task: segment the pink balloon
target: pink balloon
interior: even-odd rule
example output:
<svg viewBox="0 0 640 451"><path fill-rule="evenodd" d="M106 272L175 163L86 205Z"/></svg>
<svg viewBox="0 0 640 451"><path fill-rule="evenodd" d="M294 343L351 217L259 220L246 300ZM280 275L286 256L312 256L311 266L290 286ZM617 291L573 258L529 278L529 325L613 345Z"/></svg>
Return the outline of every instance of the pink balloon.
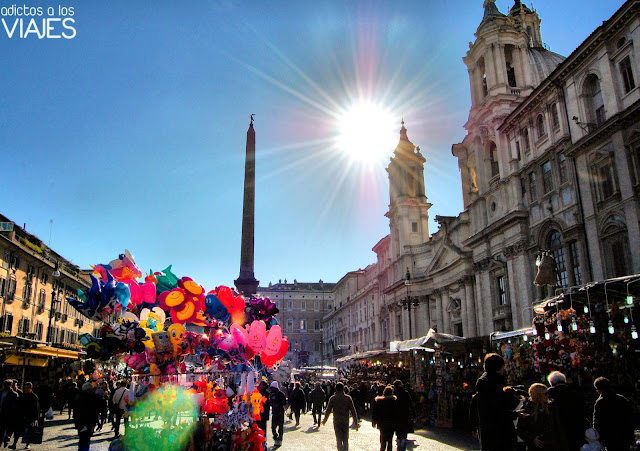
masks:
<svg viewBox="0 0 640 451"><path fill-rule="evenodd" d="M270 356L276 355L281 348L282 338L282 333L281 326L276 324L267 332L266 339L266 345L264 349L263 354Z"/></svg>
<svg viewBox="0 0 640 451"><path fill-rule="evenodd" d="M234 323L229 327L230 333L233 337L238 345L242 345L246 347L249 341L249 334L245 328L238 324Z"/></svg>
<svg viewBox="0 0 640 451"><path fill-rule="evenodd" d="M249 335L248 346L252 348L257 354L261 353L265 349L266 343L266 325L263 320L258 320L251 323L249 331Z"/></svg>

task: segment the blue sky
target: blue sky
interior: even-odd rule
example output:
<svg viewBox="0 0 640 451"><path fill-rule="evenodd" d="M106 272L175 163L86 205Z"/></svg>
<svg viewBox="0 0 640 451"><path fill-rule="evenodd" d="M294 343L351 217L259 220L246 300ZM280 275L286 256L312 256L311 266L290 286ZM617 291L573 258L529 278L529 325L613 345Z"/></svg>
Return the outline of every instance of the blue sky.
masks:
<svg viewBox="0 0 640 451"><path fill-rule="evenodd" d="M402 114L411 140L422 148L431 219L438 215L458 215L463 205L456 159L451 154L451 145L462 140L470 103L468 73L462 61L483 14L482 0L270 2L216 1L169 2L26 0L26 6L74 7L74 39L9 38L0 27L0 146L3 181L0 185L0 211L41 239L80 267L107 262L128 248L143 271L163 269L171 263L177 276L190 276L210 290L218 285L232 285L239 272L245 144L250 114L254 113L257 138L255 272L262 285L283 280L337 282L346 272L363 268L376 260L371 248L388 233L388 182L384 164L368 165L350 160L348 150L336 147L340 114L357 102L376 102L396 117L395 144ZM534 5L542 19L542 37L552 50L566 56L624 3L620 0L549 1L542 0ZM497 0L497 6L505 14L513 0ZM0 6L10 6L16 2L1 0ZM11 25L16 17L3 17ZM431 233L438 229L431 220Z"/></svg>

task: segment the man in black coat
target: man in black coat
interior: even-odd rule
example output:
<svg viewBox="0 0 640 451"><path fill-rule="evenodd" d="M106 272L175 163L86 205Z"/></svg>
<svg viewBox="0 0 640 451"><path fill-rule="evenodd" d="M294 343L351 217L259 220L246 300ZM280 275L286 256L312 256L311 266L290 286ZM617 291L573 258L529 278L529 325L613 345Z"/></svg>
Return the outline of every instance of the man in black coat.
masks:
<svg viewBox="0 0 640 451"><path fill-rule="evenodd" d="M614 392L608 379L603 377L598 377L594 382L594 387L599 395L594 406L593 421L593 426L600 435L601 441L608 451L627 451L634 440L634 429L632 421L632 410L630 402L623 396Z"/></svg>
<svg viewBox="0 0 640 451"><path fill-rule="evenodd" d="M300 419L301 411L305 408L306 402L305 395L301 387L300 382L296 382L294 387L289 398L289 401L291 409L294 414L296 422L295 427L298 427L300 423Z"/></svg>
<svg viewBox="0 0 640 451"><path fill-rule="evenodd" d="M558 371L554 371L547 376L550 386L547 392L549 398L552 404L557 410L560 421L563 427L568 444L568 451L579 451L584 441L584 432L590 426L584 414L584 402L576 391L566 383L566 378L564 374Z"/></svg>
<svg viewBox="0 0 640 451"><path fill-rule="evenodd" d="M284 427L285 407L287 399L284 393L279 388L277 381L273 381L270 386L269 391L269 401L272 412L272 418L271 416L272 423L271 428L274 439L274 445L276 448L282 445Z"/></svg>
<svg viewBox="0 0 640 451"><path fill-rule="evenodd" d="M94 386L89 382L82 384L82 389L78 393L76 398L72 403L74 418L74 423L75 427L78 431L79 439L78 447L79 451L89 451L90 447L90 440L98 420L102 401L94 392Z"/></svg>
<svg viewBox="0 0 640 451"><path fill-rule="evenodd" d="M315 387L309 394L309 398L311 405L312 413L314 420L314 425L320 426L322 411L323 406L326 395L322 387L320 382L316 382Z"/></svg>
<svg viewBox="0 0 640 451"><path fill-rule="evenodd" d="M506 379L504 375L505 360L498 354L490 353L485 356L484 363L484 372L476 382L476 390L475 401L477 407L476 412L471 413L476 416L472 419L473 423L477 419L479 437L482 451L507 451L512 450L516 439L515 429L513 421L517 416L514 410L518 404L518 399L510 393L504 391Z"/></svg>
<svg viewBox="0 0 640 451"><path fill-rule="evenodd" d="M22 419L22 423L25 429L30 426L37 424L40 417L40 404L38 396L33 391L33 386L31 382L26 382L24 386L24 391L22 397L20 397L20 407ZM30 449L29 442L25 434L23 438L23 442L25 445L25 449Z"/></svg>
<svg viewBox="0 0 640 451"><path fill-rule="evenodd" d="M414 421L416 417L416 414L413 402L408 392L404 389L403 384L399 379L394 382L394 393L397 399L397 410L398 414L396 426L397 445L398 451L405 451L407 444L407 435L414 432Z"/></svg>
<svg viewBox="0 0 640 451"><path fill-rule="evenodd" d="M0 394L0 440L3 439L5 448L7 446L9 439L15 428L16 418L15 412L18 408L18 395L12 388L12 380L5 380L3 383L3 388Z"/></svg>

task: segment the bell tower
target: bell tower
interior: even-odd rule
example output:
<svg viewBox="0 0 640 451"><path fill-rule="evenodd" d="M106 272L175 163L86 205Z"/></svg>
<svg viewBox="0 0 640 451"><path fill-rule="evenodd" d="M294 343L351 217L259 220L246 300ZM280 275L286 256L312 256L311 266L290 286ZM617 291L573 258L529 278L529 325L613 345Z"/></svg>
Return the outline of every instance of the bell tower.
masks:
<svg viewBox="0 0 640 451"><path fill-rule="evenodd" d="M421 244L429 240L428 219L428 210L431 206L425 194L424 167L426 160L416 146L409 140L406 129L402 120L401 125L399 142L387 168L390 191L390 202L389 211L385 214L390 220L391 251L393 257L399 257L403 252L404 246Z"/></svg>
<svg viewBox="0 0 640 451"><path fill-rule="evenodd" d="M458 158L463 188L463 199L465 209L490 190L494 182L507 176L512 169L511 164L517 153L511 154L498 135L497 130L507 116L554 70L564 57L544 48L540 30L541 21L536 11L528 7L520 0L516 0L507 15L498 10L494 0L484 0L484 11L482 19L475 33L475 41L469 43L469 49L463 60L468 69L472 104L465 127L467 134L462 143L453 145L452 153ZM523 143L528 135L520 139Z"/></svg>

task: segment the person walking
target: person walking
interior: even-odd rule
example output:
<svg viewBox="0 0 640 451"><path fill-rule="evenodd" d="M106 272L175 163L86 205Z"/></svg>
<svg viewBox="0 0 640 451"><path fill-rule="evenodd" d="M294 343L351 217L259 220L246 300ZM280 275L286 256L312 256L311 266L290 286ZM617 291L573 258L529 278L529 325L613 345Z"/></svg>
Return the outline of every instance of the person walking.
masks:
<svg viewBox="0 0 640 451"><path fill-rule="evenodd" d="M0 394L0 439L6 448L11 436L15 429L16 417L15 413L18 408L18 396L12 387L12 380L7 379L3 383L3 388Z"/></svg>
<svg viewBox="0 0 640 451"><path fill-rule="evenodd" d="M24 385L24 391L22 396L20 399L20 405L19 414L22 420L23 429L20 435L23 435L23 442L25 445L25 449L30 449L30 446L28 438L24 433L29 426L39 426L39 421L41 409L38 396L33 391L33 384L27 381ZM16 444L18 433L16 433L14 444Z"/></svg>
<svg viewBox="0 0 640 451"><path fill-rule="evenodd" d="M513 421L518 417L514 410L520 402L517 398L504 390L506 379L504 375L505 361L499 354L489 353L484 357L484 372L478 379L476 383L476 394L474 398L475 409L471 413L473 423L478 424L477 433L479 438L482 451L505 451L512 450L516 440L515 427Z"/></svg>
<svg viewBox="0 0 640 451"><path fill-rule="evenodd" d="M111 393L108 385L106 381L101 381L95 392L97 395L102 397L102 401L100 407L100 412L97 430L100 431L104 425L108 420L107 408L110 403Z"/></svg>
<svg viewBox="0 0 640 451"><path fill-rule="evenodd" d="M39 426L44 427L45 418L48 411L53 405L53 393L50 387L45 379L41 379L38 385L34 390L34 392L38 397L40 404L41 411L39 418Z"/></svg>
<svg viewBox="0 0 640 451"><path fill-rule="evenodd" d="M589 428L589 423L584 414L584 402L575 390L567 384L565 375L558 371L552 371L547 378L550 385L547 393L551 403L557 411L559 420L562 424L567 441L567 451L579 451L584 441L584 434L586 429Z"/></svg>
<svg viewBox="0 0 640 451"><path fill-rule="evenodd" d="M274 439L274 445L276 448L282 445L284 429L285 411L285 406L287 402L287 399L285 395L279 388L277 381L273 381L270 386L269 391L269 402L271 407L272 415L271 419L272 423L271 428Z"/></svg>
<svg viewBox="0 0 640 451"><path fill-rule="evenodd" d="M90 447L90 440L98 421L102 400L94 392L94 388L91 382L87 382L82 385L82 389L77 395L73 403L74 424L78 432L79 439L78 446L78 451L89 451Z"/></svg>
<svg viewBox="0 0 640 451"><path fill-rule="evenodd" d="M535 450L552 451L566 451L568 447L563 428L556 408L550 404L547 387L540 383L533 383L529 389L529 402L525 403L525 415L518 419L517 429L517 433L524 441L527 445L527 450L531 451Z"/></svg>
<svg viewBox="0 0 640 451"><path fill-rule="evenodd" d="M294 427L298 427L300 424L300 418L301 412L305 407L306 402L305 399L305 395L301 387L301 383L296 381L294 388L291 393L289 400L290 406L295 418L296 423Z"/></svg>
<svg viewBox="0 0 640 451"><path fill-rule="evenodd" d="M315 388L310 392L309 397L311 405L312 414L314 421L314 427L316 424L319 428L322 418L322 410L326 394L323 390L320 382L315 382Z"/></svg>
<svg viewBox="0 0 640 451"><path fill-rule="evenodd" d="M71 419L72 415L72 407L79 391L77 383L75 381L71 381L65 386L64 393L64 398L65 402L64 402L60 412L61 415L63 412L65 404L68 409L68 419Z"/></svg>
<svg viewBox="0 0 640 451"><path fill-rule="evenodd" d="M594 387L599 395L599 398L595 401L593 416L593 427L599 434L602 443L608 451L627 451L634 440L634 429L632 421L633 415L630 402L623 396L618 394L612 389L610 381L604 377L598 377L594 382Z"/></svg>
<svg viewBox="0 0 640 451"><path fill-rule="evenodd" d="M22 413L22 404L24 392L17 387L17 380L11 380L11 387L17 396L14 412L9 413L12 417L10 423L12 424L12 428L4 440L8 442L13 433L13 444L7 447L11 449L16 449L18 440L20 439L25 428Z"/></svg>
<svg viewBox="0 0 640 451"><path fill-rule="evenodd" d="M403 383L399 380L394 381L394 394L397 399L397 411L398 413L396 426L397 446L398 451L406 451L408 433L414 433L414 422L416 415L414 404L410 394L404 388Z"/></svg>
<svg viewBox="0 0 640 451"><path fill-rule="evenodd" d="M380 431L380 451L393 451L393 438L396 428L398 416L398 410L397 399L394 395L394 390L392 386L388 386L384 388L383 395L374 398L372 409L372 426L377 427Z"/></svg>
<svg viewBox="0 0 640 451"><path fill-rule="evenodd" d="M310 409L311 411L311 403L309 395L312 390L311 386L308 382L304 384L304 386L303 391L305 395L305 401L304 414L307 414Z"/></svg>
<svg viewBox="0 0 640 451"><path fill-rule="evenodd" d="M115 433L114 438L120 438L120 426L122 418L126 411L127 407L127 399L129 392L126 381L122 380L118 383L119 387L113 392L112 397L113 406L115 413L115 422L114 431ZM128 423L128 418L125 417L125 423Z"/></svg>
<svg viewBox="0 0 640 451"><path fill-rule="evenodd" d="M336 392L329 400L322 424L325 425L330 414L333 413L334 430L336 437L338 451L348 451L349 429L349 414L351 414L353 421L353 426L357 431L359 428L359 424L357 420L357 413L352 398L348 395L344 395L344 385L339 381L335 386Z"/></svg>

